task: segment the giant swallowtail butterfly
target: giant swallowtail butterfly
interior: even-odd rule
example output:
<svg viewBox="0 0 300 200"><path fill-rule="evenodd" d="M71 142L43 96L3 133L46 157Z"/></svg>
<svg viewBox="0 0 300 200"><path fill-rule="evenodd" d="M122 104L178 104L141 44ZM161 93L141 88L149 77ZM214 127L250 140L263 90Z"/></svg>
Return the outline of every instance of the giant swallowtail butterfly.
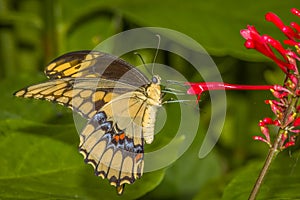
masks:
<svg viewBox="0 0 300 200"><path fill-rule="evenodd" d="M151 81L139 70L123 60L108 54L96 51L79 51L65 54L52 61L45 69L45 73L50 80L46 82L27 87L16 92L14 96L29 98L42 99L61 104L67 106L80 114L89 121L80 134L80 140L79 151L83 154L85 162L89 163L94 167L96 175L109 180L110 184L116 187L118 195L123 193L125 183L131 184L143 175L144 155L144 143L152 143L154 135L154 127L157 108L161 106L161 97L160 78L157 76L153 76Z"/></svg>

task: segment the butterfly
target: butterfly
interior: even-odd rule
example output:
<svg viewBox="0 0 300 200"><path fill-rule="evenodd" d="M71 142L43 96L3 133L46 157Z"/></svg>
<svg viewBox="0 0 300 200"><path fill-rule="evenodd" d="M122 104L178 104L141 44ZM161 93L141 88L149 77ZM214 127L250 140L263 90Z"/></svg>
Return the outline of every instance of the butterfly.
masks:
<svg viewBox="0 0 300 200"><path fill-rule="evenodd" d="M125 184L132 184L143 175L144 159L144 143L150 144L154 138L154 129L157 110L162 104L162 92L160 84L160 76L154 75L150 80L139 70L123 60L119 58L109 54L97 51L78 51L65 54L53 60L45 69L45 73L50 80L46 82L30 86L15 92L14 96L27 98L42 99L64 105L72 109L86 119L87 123L80 134L79 152L83 154L85 162L92 165L97 176L108 179L111 185L115 186L118 194L123 194Z"/></svg>

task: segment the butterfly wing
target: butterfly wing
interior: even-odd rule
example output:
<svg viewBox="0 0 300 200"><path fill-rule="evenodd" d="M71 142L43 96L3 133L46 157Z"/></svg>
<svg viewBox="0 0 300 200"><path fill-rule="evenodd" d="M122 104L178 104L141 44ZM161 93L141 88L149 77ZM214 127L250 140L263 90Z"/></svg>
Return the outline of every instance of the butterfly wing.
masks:
<svg viewBox="0 0 300 200"><path fill-rule="evenodd" d="M130 184L142 176L144 163L143 159L144 155L143 121L145 118L147 107L154 106L147 104L144 87L139 90L121 95L114 99L103 107L88 123L81 133L79 150L84 156L86 162L91 164L95 170L95 174L103 178L107 178L109 180L110 184L116 186L118 193L122 194L125 183Z"/></svg>
<svg viewBox="0 0 300 200"><path fill-rule="evenodd" d="M59 79L68 77L77 78L100 78L122 82L138 87L144 85L149 82L148 78L136 68L130 64L119 58L112 55L97 51L78 51L65 54L59 57L54 60L47 66L45 70L45 74L51 79Z"/></svg>
<svg viewBox="0 0 300 200"><path fill-rule="evenodd" d="M45 69L45 73L51 79L47 82L27 87L15 93L15 96L29 98L43 99L61 104L66 106L81 114L85 118L90 119L99 109L113 98L130 91L133 91L140 87L149 83L149 80L137 69L128 63L114 56L100 52L94 51L79 51L65 54L52 61Z"/></svg>
<svg viewBox="0 0 300 200"><path fill-rule="evenodd" d="M70 78L64 78L60 79L57 79L31 86L25 88L15 93L15 96L27 98L32 98L46 100L60 104L70 108L76 112L82 115L85 119L90 119L101 107L114 98L123 93L135 90L136 87L123 83L118 83L115 81L107 80L99 78L100 79L90 79L80 78L76 79Z"/></svg>

